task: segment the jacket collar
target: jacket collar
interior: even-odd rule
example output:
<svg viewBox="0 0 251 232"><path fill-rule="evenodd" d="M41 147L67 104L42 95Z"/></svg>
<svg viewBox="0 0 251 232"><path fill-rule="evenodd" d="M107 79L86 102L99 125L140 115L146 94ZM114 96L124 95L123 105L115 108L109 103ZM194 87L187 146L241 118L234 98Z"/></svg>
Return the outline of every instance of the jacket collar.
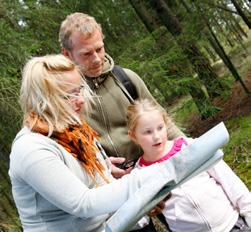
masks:
<svg viewBox="0 0 251 232"><path fill-rule="evenodd" d="M103 66L102 74L100 76L96 77L86 77L86 79L89 85L91 85L91 87L98 88L101 83L107 78L109 73L111 72L114 67L114 62L112 58L107 54L105 54L105 58Z"/></svg>

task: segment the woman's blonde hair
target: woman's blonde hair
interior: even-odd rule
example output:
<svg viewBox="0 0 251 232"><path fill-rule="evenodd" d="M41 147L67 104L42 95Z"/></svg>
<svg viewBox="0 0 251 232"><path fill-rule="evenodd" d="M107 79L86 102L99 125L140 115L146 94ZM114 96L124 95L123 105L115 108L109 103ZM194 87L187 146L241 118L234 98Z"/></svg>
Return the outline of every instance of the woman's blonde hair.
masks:
<svg viewBox="0 0 251 232"><path fill-rule="evenodd" d="M78 71L78 67L69 59L62 55L47 55L45 56L31 58L24 67L22 75L22 81L20 93L20 101L21 107L24 113L24 122L32 114L34 114L47 123L49 127L49 135L54 130L60 131L68 127L69 125L81 123L79 116L73 109L68 100L70 94L64 91L64 87L69 83L63 80L67 73L75 70ZM82 83L84 90L82 93L87 105L92 101L92 92L83 78Z"/></svg>
<svg viewBox="0 0 251 232"><path fill-rule="evenodd" d="M138 119L147 112L157 111L162 115L167 128L168 129L169 122L171 122L171 119L163 108L157 102L149 100L150 99L144 99L140 100L137 100L127 108L127 121L128 131L129 131L133 132L135 129L137 125Z"/></svg>
<svg viewBox="0 0 251 232"><path fill-rule="evenodd" d="M76 12L67 16L65 20L61 23L59 34L59 42L62 48L64 48L70 51L72 50L72 44L71 37L72 33L77 31L82 33L83 35L90 36L97 28L101 33L103 36L101 25L96 22L95 18L86 14L78 12Z"/></svg>

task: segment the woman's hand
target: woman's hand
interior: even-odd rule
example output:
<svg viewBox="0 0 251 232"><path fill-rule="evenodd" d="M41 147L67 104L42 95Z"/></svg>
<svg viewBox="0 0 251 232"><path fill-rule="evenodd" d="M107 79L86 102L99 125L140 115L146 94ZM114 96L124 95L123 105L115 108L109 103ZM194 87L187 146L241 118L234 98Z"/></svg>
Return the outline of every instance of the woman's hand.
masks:
<svg viewBox="0 0 251 232"><path fill-rule="evenodd" d="M109 157L111 164L111 172L114 178L118 179L119 178L120 178L126 174L130 173L133 168L134 167L132 167L125 169L118 168L116 165L121 164L126 161L124 157Z"/></svg>

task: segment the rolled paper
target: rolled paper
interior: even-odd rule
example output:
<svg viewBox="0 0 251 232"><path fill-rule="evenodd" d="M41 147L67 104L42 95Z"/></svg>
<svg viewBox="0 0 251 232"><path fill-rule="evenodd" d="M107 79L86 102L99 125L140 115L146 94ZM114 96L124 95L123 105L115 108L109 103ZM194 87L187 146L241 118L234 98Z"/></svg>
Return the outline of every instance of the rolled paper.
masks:
<svg viewBox="0 0 251 232"><path fill-rule="evenodd" d="M144 185L119 208L110 218L106 223L105 232L118 232L129 231L137 222L141 218L153 208L157 205L157 203L164 199L167 194L172 190L198 174L209 169L213 165L223 158L223 152L219 149L229 141L229 134L223 122L221 122L195 140L179 152L163 163L170 172L170 178L166 180L166 183L154 183L154 185L149 183ZM151 182L155 182L154 178ZM154 186L154 189L151 187Z"/></svg>

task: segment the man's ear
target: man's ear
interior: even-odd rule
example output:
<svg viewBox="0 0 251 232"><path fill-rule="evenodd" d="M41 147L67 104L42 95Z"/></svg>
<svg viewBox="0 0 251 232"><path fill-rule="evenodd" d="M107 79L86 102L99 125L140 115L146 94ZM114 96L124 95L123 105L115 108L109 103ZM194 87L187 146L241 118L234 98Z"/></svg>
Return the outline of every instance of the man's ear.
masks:
<svg viewBox="0 0 251 232"><path fill-rule="evenodd" d="M65 56L69 58L71 58L70 55L69 49L68 51L66 48L61 48L61 53Z"/></svg>

